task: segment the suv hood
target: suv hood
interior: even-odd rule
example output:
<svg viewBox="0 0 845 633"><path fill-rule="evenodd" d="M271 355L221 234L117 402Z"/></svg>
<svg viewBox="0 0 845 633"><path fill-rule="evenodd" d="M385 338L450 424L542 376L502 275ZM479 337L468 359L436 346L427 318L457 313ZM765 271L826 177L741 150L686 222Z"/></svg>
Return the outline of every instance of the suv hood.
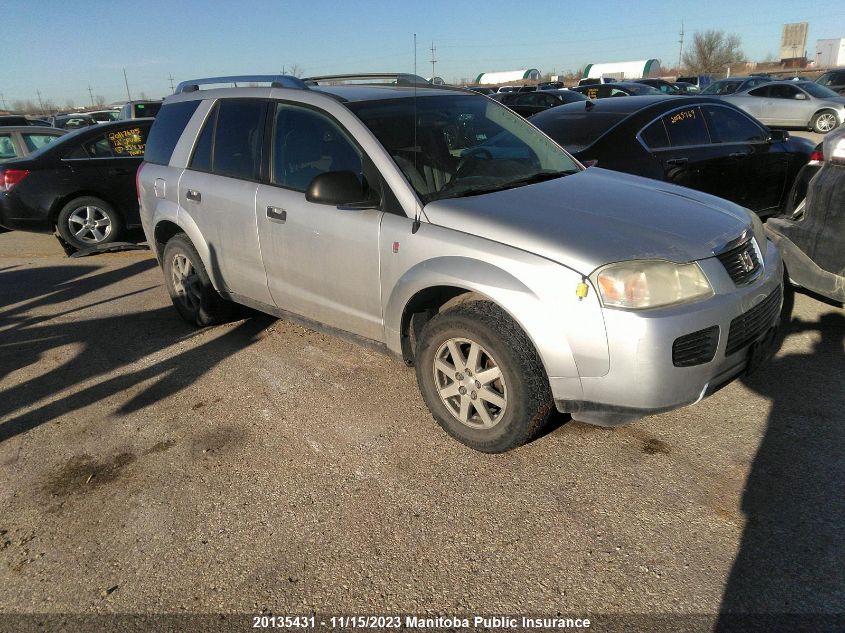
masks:
<svg viewBox="0 0 845 633"><path fill-rule="evenodd" d="M751 226L748 212L736 204L692 190L653 180L593 167L576 174L536 184L475 196L434 201L425 206L424 213L431 223L505 244L542 256L586 274L605 264L635 259L664 259L679 263L708 258Z"/></svg>

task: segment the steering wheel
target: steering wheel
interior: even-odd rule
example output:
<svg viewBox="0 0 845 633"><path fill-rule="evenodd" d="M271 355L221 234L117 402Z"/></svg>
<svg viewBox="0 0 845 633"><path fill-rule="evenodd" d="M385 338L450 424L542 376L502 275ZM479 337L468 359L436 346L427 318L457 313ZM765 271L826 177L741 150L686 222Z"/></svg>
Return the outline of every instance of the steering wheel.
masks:
<svg viewBox="0 0 845 633"><path fill-rule="evenodd" d="M493 158L492 153L487 149L478 147L480 148L474 148L470 150L463 156L461 158L456 167L456 176L460 174L463 168L472 160L492 160Z"/></svg>

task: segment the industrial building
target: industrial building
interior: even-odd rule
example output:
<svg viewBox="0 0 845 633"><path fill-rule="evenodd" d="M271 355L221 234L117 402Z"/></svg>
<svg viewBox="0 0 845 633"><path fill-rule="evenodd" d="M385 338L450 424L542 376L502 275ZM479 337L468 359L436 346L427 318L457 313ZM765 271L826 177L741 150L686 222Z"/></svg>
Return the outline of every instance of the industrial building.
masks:
<svg viewBox="0 0 845 633"><path fill-rule="evenodd" d="M836 39L823 39L817 40L816 47L816 67L823 68L845 66L845 38L840 38Z"/></svg>
<svg viewBox="0 0 845 633"><path fill-rule="evenodd" d="M587 64L583 71L583 78L600 78L605 77L619 80L626 79L655 78L661 76L661 70L660 61L656 59L609 63Z"/></svg>
<svg viewBox="0 0 845 633"><path fill-rule="evenodd" d="M531 81L538 81L540 78L540 71L533 68L518 70L482 73L477 76L475 83L480 85L491 84L505 84L510 82Z"/></svg>

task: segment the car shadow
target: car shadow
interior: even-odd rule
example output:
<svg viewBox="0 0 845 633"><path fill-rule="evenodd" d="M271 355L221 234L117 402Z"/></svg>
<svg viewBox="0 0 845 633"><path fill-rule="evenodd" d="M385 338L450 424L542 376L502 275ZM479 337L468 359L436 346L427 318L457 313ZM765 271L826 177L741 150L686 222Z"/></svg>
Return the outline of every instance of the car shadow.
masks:
<svg viewBox="0 0 845 633"><path fill-rule="evenodd" d="M275 320L271 317L254 313L247 319L229 326L221 336L203 337L203 343L186 345L187 349L162 356L157 353L203 333L185 323L171 307L128 313L103 310L107 315L89 319L67 318L75 313L145 291L149 288L118 293L122 282L155 266L155 260L150 258L116 269L98 272L95 266L65 266L11 269L0 273L0 284L10 292L4 292L0 314L0 442L67 414L127 392L136 392L139 385L145 386L117 409L117 414L126 414L168 397L188 387L226 358L256 342L263 331ZM106 288L114 289L115 293L104 300L98 291L96 300L79 305L86 295ZM47 372L31 371L28 367L48 357L53 359ZM61 310L65 303L74 300L75 308ZM14 372L21 372L15 381L5 379ZM46 316L31 314L35 307Z"/></svg>
<svg viewBox="0 0 845 633"><path fill-rule="evenodd" d="M845 499L845 390L841 387L845 369L843 346L845 339L845 317L837 313L824 314L817 323L793 321L787 327L791 336L814 332L818 339L809 353L784 353L742 380L747 387L772 401L766 430L748 476L741 506L747 520L740 546L725 588L715 631L840 631L845 630Z"/></svg>

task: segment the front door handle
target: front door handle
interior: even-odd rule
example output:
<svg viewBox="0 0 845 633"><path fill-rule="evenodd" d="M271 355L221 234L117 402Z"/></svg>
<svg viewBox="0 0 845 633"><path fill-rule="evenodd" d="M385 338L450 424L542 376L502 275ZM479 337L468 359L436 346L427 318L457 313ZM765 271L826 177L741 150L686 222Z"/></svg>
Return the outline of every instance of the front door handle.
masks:
<svg viewBox="0 0 845 633"><path fill-rule="evenodd" d="M736 153L731 153L730 152L729 157L733 159L743 159L748 157L750 153L746 152L734 152Z"/></svg>
<svg viewBox="0 0 845 633"><path fill-rule="evenodd" d="M688 158L684 157L669 159L666 161L667 165L676 166L684 165L688 163Z"/></svg>
<svg viewBox="0 0 845 633"><path fill-rule="evenodd" d="M271 206L267 206L266 210L268 218L272 221L279 223L285 223L287 214L285 209L277 207Z"/></svg>
<svg viewBox="0 0 845 633"><path fill-rule="evenodd" d="M188 189L186 193L186 198L191 201L197 202L201 202L202 197L200 192L192 189Z"/></svg>

